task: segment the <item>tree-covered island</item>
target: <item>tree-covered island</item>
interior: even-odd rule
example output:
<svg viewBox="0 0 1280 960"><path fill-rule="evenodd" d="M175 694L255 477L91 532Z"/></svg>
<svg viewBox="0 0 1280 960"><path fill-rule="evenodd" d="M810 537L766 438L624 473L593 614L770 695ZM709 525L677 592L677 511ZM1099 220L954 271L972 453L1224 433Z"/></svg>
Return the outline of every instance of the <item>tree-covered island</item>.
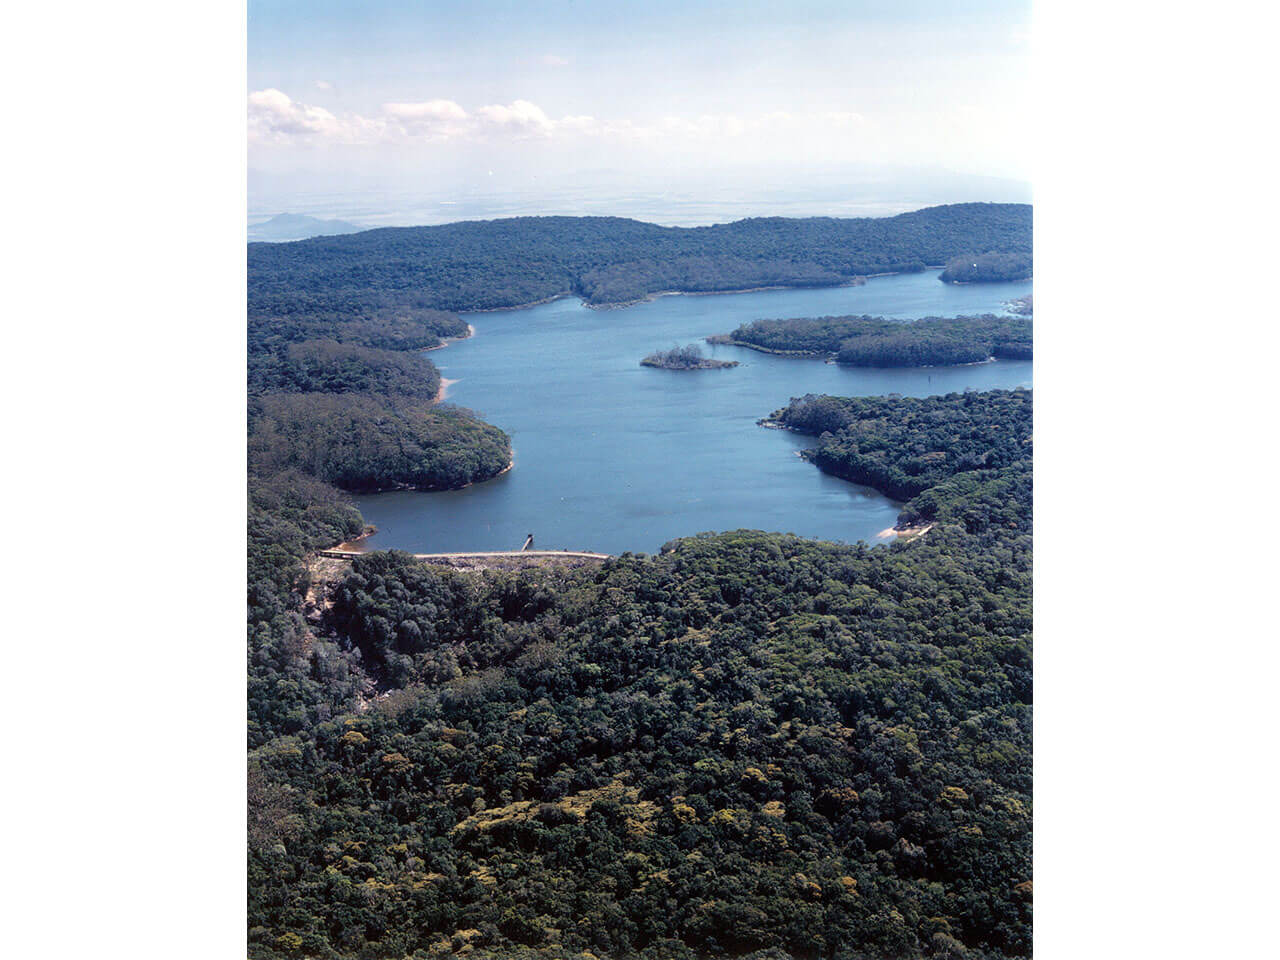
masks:
<svg viewBox="0 0 1280 960"><path fill-rule="evenodd" d="M664 351L657 351L640 360L642 366L673 370L698 370L731 368L739 365L739 361L724 361L706 357L697 344L683 345Z"/></svg>
<svg viewBox="0 0 1280 960"><path fill-rule="evenodd" d="M842 364L864 367L908 367L949 365L979 362L989 359L1032 359L1032 324L1028 318L987 315L972 317L930 317L912 321L900 321L864 315L751 321L728 334L708 338L709 342L731 344L786 356L828 358Z"/></svg>

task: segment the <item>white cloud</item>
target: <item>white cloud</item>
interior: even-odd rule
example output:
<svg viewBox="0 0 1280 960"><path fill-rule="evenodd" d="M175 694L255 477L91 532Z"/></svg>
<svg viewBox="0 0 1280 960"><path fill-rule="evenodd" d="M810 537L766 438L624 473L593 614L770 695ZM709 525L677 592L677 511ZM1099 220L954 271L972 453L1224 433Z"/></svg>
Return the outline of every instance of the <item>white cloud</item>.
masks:
<svg viewBox="0 0 1280 960"><path fill-rule="evenodd" d="M820 118L832 126L843 127L847 127L857 125L863 123L865 118L861 114L850 112L835 111L819 115Z"/></svg>
<svg viewBox="0 0 1280 960"><path fill-rule="evenodd" d="M508 104L487 104L470 112L457 102L447 99L384 103L375 117L349 113L338 116L322 107L297 102L275 88L251 92L248 102L250 140L260 143L398 143L479 140L489 141L589 137L658 144L679 142L702 144L723 140L797 138L815 145L860 136L864 117L851 111L793 113L784 111L750 114L667 115L648 121L598 119L587 115L568 115L555 120L535 103L520 98Z"/></svg>
<svg viewBox="0 0 1280 960"><path fill-rule="evenodd" d="M281 143L303 142L364 143L377 142L386 136L387 124L384 119L363 117L356 114L345 114L340 117L322 107L297 102L281 91L271 88L250 93L248 97L248 138L254 142Z"/></svg>
<svg viewBox="0 0 1280 960"><path fill-rule="evenodd" d="M466 136L475 123L465 109L455 101L444 99L434 99L428 101L388 103L383 104L382 109L388 128L388 135L394 139L423 140L430 141L451 139Z"/></svg>
<svg viewBox="0 0 1280 960"><path fill-rule="evenodd" d="M335 115L324 108L297 103L281 91L271 88L251 93L248 98L248 115L250 136L262 139L282 139L318 136L337 138L341 136L342 126Z"/></svg>
<svg viewBox="0 0 1280 960"><path fill-rule="evenodd" d="M420 102L390 103L383 104L383 111L394 118L402 120L431 121L446 121L465 120L468 115L464 109L454 101L442 99Z"/></svg>
<svg viewBox="0 0 1280 960"><path fill-rule="evenodd" d="M315 87L323 91L329 91L333 89L331 84L329 82L322 80L316 80L314 83Z"/></svg>
<svg viewBox="0 0 1280 960"><path fill-rule="evenodd" d="M538 62L545 66L557 67L569 65L570 61L562 57L552 54L545 54L538 58Z"/></svg>
<svg viewBox="0 0 1280 960"><path fill-rule="evenodd" d="M525 135L546 135L551 133L555 125L540 107L528 101L517 100L508 105L489 105L480 107L477 112L485 126L502 131L507 131Z"/></svg>
<svg viewBox="0 0 1280 960"><path fill-rule="evenodd" d="M581 115L583 116L567 116L556 122L557 129L561 130L584 133L598 131L599 125L593 116Z"/></svg>

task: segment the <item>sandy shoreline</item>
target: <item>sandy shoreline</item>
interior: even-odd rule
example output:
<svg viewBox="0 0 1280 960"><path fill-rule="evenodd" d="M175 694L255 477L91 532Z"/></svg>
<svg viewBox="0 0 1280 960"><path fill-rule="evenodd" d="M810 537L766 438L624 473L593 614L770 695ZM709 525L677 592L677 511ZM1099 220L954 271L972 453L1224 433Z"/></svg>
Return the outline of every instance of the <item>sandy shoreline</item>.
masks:
<svg viewBox="0 0 1280 960"><path fill-rule="evenodd" d="M888 528L876 534L878 539L889 539L893 538L912 539L924 535L932 528L934 524L930 523L919 526L899 528Z"/></svg>
<svg viewBox="0 0 1280 960"><path fill-rule="evenodd" d="M336 550L344 550L363 551L363 541L374 535L377 531L377 527L373 525L366 525L363 532L358 536L329 549Z"/></svg>
<svg viewBox="0 0 1280 960"><path fill-rule="evenodd" d="M446 400L448 388L458 382L458 379L451 379L442 377L440 381L440 385L436 394L433 402L438 404Z"/></svg>
<svg viewBox="0 0 1280 960"><path fill-rule="evenodd" d="M456 337L449 337L441 338L441 342L434 347L426 348L422 352L429 352L445 348L453 343L470 338L475 335L475 329L473 325L467 324L467 334Z"/></svg>

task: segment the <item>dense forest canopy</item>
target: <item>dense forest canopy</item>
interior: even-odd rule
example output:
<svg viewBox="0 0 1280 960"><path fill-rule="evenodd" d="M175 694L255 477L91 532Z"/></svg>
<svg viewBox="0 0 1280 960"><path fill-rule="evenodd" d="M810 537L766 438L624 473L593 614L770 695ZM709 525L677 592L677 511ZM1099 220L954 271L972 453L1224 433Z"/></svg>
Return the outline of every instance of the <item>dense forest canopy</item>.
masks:
<svg viewBox="0 0 1280 960"><path fill-rule="evenodd" d="M676 541L655 557L626 555L597 569L459 574L392 552L361 557L307 622L314 639L277 652L254 686L252 777L258 811L250 838L251 954L396 957L488 949L495 955L730 956L774 947L794 957L1004 957L1030 953L1030 529L992 516L977 524L961 510L921 539L891 547L843 546L746 531ZM865 456L883 468L862 482L910 478L923 497L961 478L997 478L1029 464L1030 392L998 391L918 400L805 397L773 415L794 428L821 434L822 447Z"/></svg>
<svg viewBox="0 0 1280 960"><path fill-rule="evenodd" d="M449 489L494 476L510 464L511 454L508 435L463 409L400 398L387 399L366 394L294 394L277 393L264 395L256 405L258 414L249 437L249 460L252 471L269 474L288 469L306 472L348 491L363 492L402 488Z"/></svg>
<svg viewBox="0 0 1280 960"><path fill-rule="evenodd" d="M386 694L364 713L337 717L255 750L252 763L276 804L251 849L251 938L255 955L303 953L398 957L455 946L548 946L603 955L724 956L777 946L798 957L985 956L1028 953L1030 769L1029 579L1010 545L968 551L961 532L898 548L850 548L751 531L680 541L656 558L623 557L597 571L459 575L392 553L361 558L336 590L332 618L341 647L376 674Z"/></svg>
<svg viewBox="0 0 1280 960"><path fill-rule="evenodd" d="M806 454L821 470L908 501L899 522L904 526L943 518L962 523L971 533L997 526L1029 533L1031 514L1032 426L1032 392L1025 390L956 393L929 398L841 398L807 395L771 415L770 421L798 431L820 436L820 446Z"/></svg>
<svg viewBox="0 0 1280 960"><path fill-rule="evenodd" d="M988 314L974 317L929 317L912 321L899 321L869 316L850 316L756 320L740 326L730 334L709 338L712 342L731 343L778 354L801 356L829 356L844 364L867 367L912 367L980 362L989 358L1032 359L1032 325L1029 319Z"/></svg>
<svg viewBox="0 0 1280 960"><path fill-rule="evenodd" d="M456 313L409 307L353 307L348 310L307 310L305 303L294 302L290 305L295 308L272 316L250 316L248 332L249 353L280 349L282 345L296 341L325 339L380 349L399 350L423 350L440 346L444 339L468 336L468 325Z"/></svg>
<svg viewBox="0 0 1280 960"><path fill-rule="evenodd" d="M249 470L254 483L273 483L274 474L307 475L348 491L365 492L409 487L427 490L456 488L495 476L511 463L510 444L506 434L461 408L434 406L442 382L437 367L422 351L442 344L442 338L468 336L469 326L456 315L416 305L392 308L382 304L347 313L309 313L302 309L271 318L250 318L247 338L249 411ZM325 497L335 499L338 490L330 489Z"/></svg>
<svg viewBox="0 0 1280 960"><path fill-rule="evenodd" d="M249 355L249 390L251 395L269 392L326 393L367 393L433 399L440 388L440 375L434 364L420 352L383 350L329 340L289 342L280 352L267 351Z"/></svg>
<svg viewBox="0 0 1280 960"><path fill-rule="evenodd" d="M251 317L354 314L403 304L443 310L474 310L516 306L571 293L593 304L625 303L666 290L705 292L764 286L830 285L877 273L923 269L975 251L1002 251L1029 259L1032 245L1030 205L969 203L929 208L888 218L758 218L707 227L677 228L607 217L527 217L410 228L388 228L282 244L248 245L249 308Z"/></svg>
<svg viewBox="0 0 1280 960"><path fill-rule="evenodd" d="M1032 259L1030 251L1003 250L956 257L949 260L939 279L945 282L984 282L1021 280L1029 278L1032 273Z"/></svg>
<svg viewBox="0 0 1280 960"><path fill-rule="evenodd" d="M370 687L359 670L353 671L332 643L313 637L301 615L302 598L308 587L305 563L314 550L331 547L362 533L363 521L358 511L333 487L304 474L286 470L268 477L250 475L248 495L248 738L251 748L283 733L304 729L353 703L357 695Z"/></svg>

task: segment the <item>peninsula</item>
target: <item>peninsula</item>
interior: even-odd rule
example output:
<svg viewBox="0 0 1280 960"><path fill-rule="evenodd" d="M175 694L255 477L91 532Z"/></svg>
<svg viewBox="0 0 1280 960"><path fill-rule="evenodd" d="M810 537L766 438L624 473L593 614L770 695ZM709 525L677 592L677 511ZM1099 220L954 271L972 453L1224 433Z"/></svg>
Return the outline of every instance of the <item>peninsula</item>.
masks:
<svg viewBox="0 0 1280 960"><path fill-rule="evenodd" d="M929 317L913 321L899 321L869 316L851 316L758 320L742 325L729 334L709 337L708 342L735 345L786 356L824 358L846 365L862 367L913 367L955 365L980 362L990 359L1032 359L1032 324L1029 319L988 314L974 317Z"/></svg>

